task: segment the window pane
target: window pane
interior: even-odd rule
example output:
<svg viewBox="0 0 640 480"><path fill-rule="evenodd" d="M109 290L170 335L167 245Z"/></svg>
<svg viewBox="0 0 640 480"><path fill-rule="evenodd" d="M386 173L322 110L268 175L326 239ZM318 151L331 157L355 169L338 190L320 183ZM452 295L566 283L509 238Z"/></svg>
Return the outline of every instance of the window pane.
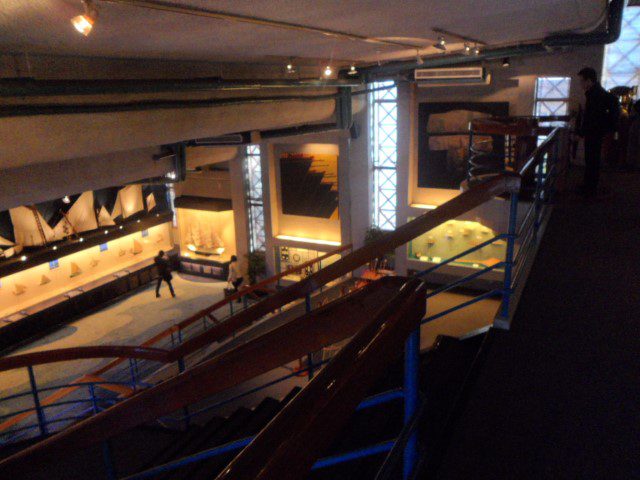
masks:
<svg viewBox="0 0 640 480"><path fill-rule="evenodd" d="M640 7L636 6L631 7L627 6L624 11L622 29L619 40L612 44L606 46L605 51L605 58L603 76L603 86L608 89L618 86L627 86L631 87L640 85Z"/></svg>

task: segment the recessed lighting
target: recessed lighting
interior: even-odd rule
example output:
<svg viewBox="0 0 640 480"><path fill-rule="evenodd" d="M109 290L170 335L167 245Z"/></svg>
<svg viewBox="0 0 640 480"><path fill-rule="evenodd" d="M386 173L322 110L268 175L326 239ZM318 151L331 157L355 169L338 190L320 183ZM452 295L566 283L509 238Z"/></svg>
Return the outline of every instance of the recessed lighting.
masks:
<svg viewBox="0 0 640 480"><path fill-rule="evenodd" d="M84 242L84 238L82 237L80 237L79 240L79 242Z"/></svg>
<svg viewBox="0 0 640 480"><path fill-rule="evenodd" d="M434 47L440 50L446 51L446 41L444 37L443 36L439 36L436 44L434 44Z"/></svg>
<svg viewBox="0 0 640 480"><path fill-rule="evenodd" d="M175 171L171 171L171 172L166 173L166 177L169 179L174 180L177 178L176 172Z"/></svg>
<svg viewBox="0 0 640 480"><path fill-rule="evenodd" d="M55 244L52 248L53 251L54 249L54 251L58 249L58 248Z"/></svg>
<svg viewBox="0 0 640 480"><path fill-rule="evenodd" d="M137 218L136 223L140 223L140 219L138 219Z"/></svg>
<svg viewBox="0 0 640 480"><path fill-rule="evenodd" d="M463 51L464 55L468 55L467 56L471 54L471 47L467 42L466 44L465 42Z"/></svg>
<svg viewBox="0 0 640 480"><path fill-rule="evenodd" d="M477 46L475 46L473 50L473 52L475 56L479 56L481 52L479 47Z"/></svg>
<svg viewBox="0 0 640 480"><path fill-rule="evenodd" d="M25 262L27 260L27 256L26 255L22 255L20 258L21 261Z"/></svg>
<svg viewBox="0 0 640 480"><path fill-rule="evenodd" d="M295 64L294 64L292 59L290 59L287 63L285 67L286 72L287 74L291 74L296 73L296 69Z"/></svg>
<svg viewBox="0 0 640 480"><path fill-rule="evenodd" d="M502 67L506 68L510 66L510 59L507 57L503 59L502 63Z"/></svg>
<svg viewBox="0 0 640 480"><path fill-rule="evenodd" d="M121 225L118 227L121 231L123 228L123 226Z"/></svg>
<svg viewBox="0 0 640 480"><path fill-rule="evenodd" d="M62 199L62 202L66 204L69 204L71 201L69 196L65 195Z"/></svg>
<svg viewBox="0 0 640 480"><path fill-rule="evenodd" d="M97 17L97 12L90 0L83 0L84 10L84 14L79 15L72 18L71 22L75 29L84 36L88 36L91 32Z"/></svg>
<svg viewBox="0 0 640 480"><path fill-rule="evenodd" d="M105 230L104 233L106 235L110 232L107 230Z"/></svg>
<svg viewBox="0 0 640 480"><path fill-rule="evenodd" d="M353 64L351 64L348 73L348 75L357 75L358 73L356 66Z"/></svg>
<svg viewBox="0 0 640 480"><path fill-rule="evenodd" d="M333 71L330 65L327 65L324 70L324 75L325 77L329 77L332 75Z"/></svg>

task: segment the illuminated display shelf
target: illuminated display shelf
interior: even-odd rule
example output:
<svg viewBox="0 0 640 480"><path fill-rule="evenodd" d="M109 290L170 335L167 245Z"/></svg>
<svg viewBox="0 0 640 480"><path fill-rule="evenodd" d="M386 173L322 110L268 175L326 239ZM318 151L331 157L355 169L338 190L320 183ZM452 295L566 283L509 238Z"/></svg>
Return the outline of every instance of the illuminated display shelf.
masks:
<svg viewBox="0 0 640 480"><path fill-rule="evenodd" d="M79 238L55 242L45 246L32 249L25 249L20 255L0 261L0 278L22 271L95 246L138 232L145 230L164 223L170 222L172 218L172 212L159 213L130 218L120 224L108 227L104 227L88 232L83 232Z"/></svg>
<svg viewBox="0 0 640 480"><path fill-rule="evenodd" d="M408 253L408 259L425 263L438 264L450 258L490 239L495 236L495 232L478 222L471 221L451 220L439 226L409 242ZM450 265L476 269L482 269L496 264L504 260L506 251L506 241L499 240L450 263Z"/></svg>

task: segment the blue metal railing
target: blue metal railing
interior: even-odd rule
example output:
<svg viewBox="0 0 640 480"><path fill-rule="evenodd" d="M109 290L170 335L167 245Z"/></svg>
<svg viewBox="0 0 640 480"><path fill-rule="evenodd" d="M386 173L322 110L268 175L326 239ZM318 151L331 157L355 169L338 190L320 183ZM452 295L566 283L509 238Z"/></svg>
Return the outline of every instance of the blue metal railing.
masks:
<svg viewBox="0 0 640 480"><path fill-rule="evenodd" d="M489 298L502 297L498 317L506 321L510 316L513 293L537 244L540 230L549 212L548 206L555 193L555 183L560 173L557 163L558 150L553 153L543 153L535 166L535 191L529 205L520 217L520 223L518 227L520 201L517 193L510 194L508 230L416 274L421 279L466 256L502 239L507 243L504 260L434 289L426 295L427 309L431 299L450 290L467 285L489 273L503 270L502 286L483 293L455 306L422 319L422 325ZM423 410L419 397L418 381L420 336L419 327L406 339L404 369L405 374L403 388L383 393L363 400L357 409L369 408L399 399L404 401L404 427L397 438L356 450L318 460L313 468L318 469L369 456L389 453L381 472L389 472L401 451L403 478L410 479L418 460L418 442L417 429ZM33 369L29 366L30 391L3 398L0 402L31 395L35 406L0 418L1 419L36 409L38 420L36 424L16 428L13 433L38 428L41 435L47 435L50 425L72 420L102 411L101 404L112 404L119 400L113 397L97 397L95 389L107 384L128 386L133 389L151 386L139 380L146 377L144 367L155 363L133 360L117 374L125 376L126 381L87 382L38 389ZM306 371L308 380L312 379L315 371L329 361L313 362L313 353L307 354L307 365L304 369L285 375L193 412L185 408L182 416L161 419L169 422L174 421L188 425L191 419L292 378ZM152 478L169 471L227 453L240 450L250 443L252 438L247 437L148 470L126 478L130 480ZM85 386L89 389L90 397L42 406L40 402L39 393L62 388ZM82 410L78 416L63 417L64 411L48 419L45 413L46 409L89 403L90 407ZM195 332L184 329L171 336L169 342L173 347ZM305 298L305 312L312 311L311 298L309 294ZM112 472L111 460L105 446L105 460ZM186 368L183 358L178 363L179 372ZM203 318L202 329L207 330L207 319ZM229 317L234 314L231 304ZM242 306L247 309L248 300Z"/></svg>

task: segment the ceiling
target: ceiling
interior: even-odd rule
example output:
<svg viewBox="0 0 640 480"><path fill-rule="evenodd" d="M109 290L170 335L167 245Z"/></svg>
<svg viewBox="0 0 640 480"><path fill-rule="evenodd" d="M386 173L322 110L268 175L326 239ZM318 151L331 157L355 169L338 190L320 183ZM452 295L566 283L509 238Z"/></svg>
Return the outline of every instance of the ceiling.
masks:
<svg viewBox="0 0 640 480"><path fill-rule="evenodd" d="M123 58L155 58L189 60L277 63L288 57L298 58L300 63L325 63L371 62L416 55L415 49L333 38L317 33L295 31L243 23L156 11L125 5L96 1L100 16L91 35L85 38L74 31L68 19L82 12L80 0L0 0L0 52ZM421 47L421 54L436 52L431 46L437 37L433 29L438 28L483 41L490 45L507 44L537 39L558 31L591 30L602 20L606 7L606 0L320 0L173 0L181 4L347 32L366 36L393 39ZM456 38L450 37L449 42L454 43Z"/></svg>

